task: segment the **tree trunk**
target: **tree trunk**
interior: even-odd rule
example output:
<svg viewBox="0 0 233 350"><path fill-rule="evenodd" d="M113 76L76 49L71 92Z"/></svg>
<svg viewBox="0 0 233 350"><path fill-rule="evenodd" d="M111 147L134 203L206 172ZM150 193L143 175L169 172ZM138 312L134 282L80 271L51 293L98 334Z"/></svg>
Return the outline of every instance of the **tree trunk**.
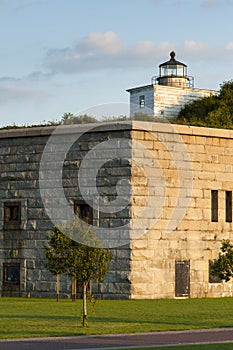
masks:
<svg viewBox="0 0 233 350"><path fill-rule="evenodd" d="M86 327L88 326L87 311L87 287L88 283L87 282L83 282L83 320L82 324L85 328Z"/></svg>
<svg viewBox="0 0 233 350"><path fill-rule="evenodd" d="M93 280L89 281L89 292L91 298L92 295L92 281Z"/></svg>
<svg viewBox="0 0 233 350"><path fill-rule="evenodd" d="M72 301L76 301L76 278L74 277L72 277Z"/></svg>
<svg viewBox="0 0 233 350"><path fill-rule="evenodd" d="M60 287L60 276L61 275L57 274L56 287L57 299L57 303L59 301Z"/></svg>

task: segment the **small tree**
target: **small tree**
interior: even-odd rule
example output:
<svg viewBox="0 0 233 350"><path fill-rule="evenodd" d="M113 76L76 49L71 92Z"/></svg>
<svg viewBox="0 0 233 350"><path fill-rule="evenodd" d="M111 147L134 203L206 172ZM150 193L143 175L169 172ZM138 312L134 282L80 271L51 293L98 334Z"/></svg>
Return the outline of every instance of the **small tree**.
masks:
<svg viewBox="0 0 233 350"><path fill-rule="evenodd" d="M65 258L67 254L67 250L69 246L70 242L69 238L63 235L57 227L53 227L48 245L49 246L44 246L44 250L45 256L47 260L47 265L46 265L49 271L57 277L56 285L57 301L59 300L60 288L60 275L66 272L65 263L64 265Z"/></svg>
<svg viewBox="0 0 233 350"><path fill-rule="evenodd" d="M232 276L233 278L233 246L230 242L229 240L224 240L223 239L222 244L218 258L213 263L211 267L213 273L217 276L222 280L229 281Z"/></svg>
<svg viewBox="0 0 233 350"><path fill-rule="evenodd" d="M109 263L112 258L111 253L109 249L104 249L99 247L99 242L96 236L93 226L87 224L82 221L76 216L72 224L68 226L59 227L60 229L66 236L70 237L70 244L67 256L65 262L66 273L76 281L82 283L83 289L83 303L82 322L83 326L88 326L87 311L87 287L90 282L94 281L98 283L102 281L104 276L109 271ZM75 240L71 239L75 237Z"/></svg>
<svg viewBox="0 0 233 350"><path fill-rule="evenodd" d="M104 276L109 271L109 263L112 258L110 250L99 247L99 242L96 236L93 226L86 224L76 216L72 224L67 226L55 227L52 231L49 243L49 247L44 247L45 255L48 261L48 269L53 273L57 275L61 273L65 273L72 278L72 282L75 281L81 282L83 287L83 303L82 322L83 326L88 326L87 311L87 286L92 280L98 283L102 281Z"/></svg>

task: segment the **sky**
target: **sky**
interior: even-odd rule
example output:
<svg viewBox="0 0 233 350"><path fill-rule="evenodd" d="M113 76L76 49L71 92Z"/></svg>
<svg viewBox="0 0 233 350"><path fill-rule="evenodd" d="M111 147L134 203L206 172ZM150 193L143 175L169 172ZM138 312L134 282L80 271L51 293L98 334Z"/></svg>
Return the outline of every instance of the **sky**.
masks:
<svg viewBox="0 0 233 350"><path fill-rule="evenodd" d="M159 64L170 59L169 54L173 49L176 53L176 59L188 65L188 75L194 76L196 88L219 90L220 84L233 78L233 0L97 0L0 0L0 126L11 125L29 125L60 120L64 113L81 114L96 106L128 105L129 95L125 89L150 84L152 76L158 75ZM117 108L114 113L118 113Z"/></svg>

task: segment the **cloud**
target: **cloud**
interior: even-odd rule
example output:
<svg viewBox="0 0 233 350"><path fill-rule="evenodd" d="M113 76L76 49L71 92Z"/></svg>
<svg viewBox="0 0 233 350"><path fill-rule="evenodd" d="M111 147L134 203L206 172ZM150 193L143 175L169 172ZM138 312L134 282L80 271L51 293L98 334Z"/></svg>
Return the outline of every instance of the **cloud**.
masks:
<svg viewBox="0 0 233 350"><path fill-rule="evenodd" d="M44 91L40 90L34 90L22 88L12 87L7 86L9 87L0 87L0 101L1 103L5 103L15 101L17 100L30 102L39 100L43 98L47 95Z"/></svg>
<svg viewBox="0 0 233 350"><path fill-rule="evenodd" d="M187 0L167 0L167 2L168 6L173 5L171 6L184 5L187 3ZM163 0L151 0L151 2L155 4L159 4L165 1Z"/></svg>
<svg viewBox="0 0 233 350"><path fill-rule="evenodd" d="M233 5L233 0L197 0L196 2L196 6L200 6L204 8L209 9L218 7L222 6ZM173 6L177 7L177 6L181 7L181 6L183 7L189 4L187 0L167 0L167 5L169 6ZM150 1L156 5L160 5L158 4L162 3L162 0L152 0Z"/></svg>
<svg viewBox="0 0 233 350"><path fill-rule="evenodd" d="M7 76L4 76L0 77L0 83L4 82L2 83L15 82L13 83L20 81L21 79L13 77Z"/></svg>
<svg viewBox="0 0 233 350"><path fill-rule="evenodd" d="M24 10L29 8L35 5L36 4L45 2L45 0L25 0L27 1L22 1L18 3L14 7L14 9L16 12ZM1 1L5 1L7 0L3 0Z"/></svg>
<svg viewBox="0 0 233 350"><path fill-rule="evenodd" d="M116 33L110 31L105 33L101 33L93 32L76 42L76 44L72 47L68 47L60 49L52 49L48 51L44 65L54 72L72 73L77 72L85 72L111 67L114 65L118 65L116 59L123 56L125 51L123 42L117 37Z"/></svg>
<svg viewBox="0 0 233 350"><path fill-rule="evenodd" d="M81 40L80 44L77 45L77 47L83 48L87 50L92 49L103 52L107 54L116 54L122 50L123 48L123 44L114 32L110 31L103 34L94 32L90 33L88 36Z"/></svg>
<svg viewBox="0 0 233 350"><path fill-rule="evenodd" d="M29 86L36 91L39 89L39 84L61 74L65 75L86 74L91 74L104 71L113 72L119 70L123 71L138 68L149 68L154 69L157 61L158 65L170 58L169 53L173 50L175 51L177 60L190 64L199 63L210 63L228 62L233 59L233 42L230 42L221 47L214 47L204 42L188 39L179 45L176 45L171 41L156 42L149 40L144 40L130 45L117 36L115 32L109 31L104 33L92 32L88 35L74 42L73 45L61 48L54 48L47 51L42 64L42 70L32 72L25 77L17 78L4 76L0 78L0 85L4 84L6 86L18 87L25 86L27 91Z"/></svg>
<svg viewBox="0 0 233 350"><path fill-rule="evenodd" d="M230 42L226 44L226 50L230 50L229 51L233 50L233 42Z"/></svg>
<svg viewBox="0 0 233 350"><path fill-rule="evenodd" d="M179 46L169 41L159 42L155 42L148 40L137 42L131 45L127 44L122 40L113 32L100 33L92 32L88 36L81 38L72 46L63 48L51 49L47 52L44 63L44 67L52 74L68 74L91 73L97 71L123 69L129 69L137 67L145 68L154 66L155 62L162 62L168 59L170 51L175 50L177 54L177 59L182 61L182 57L190 62L195 61L202 61L215 62L220 59L222 61L232 59L231 42L224 47L213 47L204 42L196 41L192 39L187 39Z"/></svg>
<svg viewBox="0 0 233 350"><path fill-rule="evenodd" d="M68 74L110 69L122 68L139 67L137 66L145 67L153 64L156 58L161 59L167 56L173 46L171 43L167 42L158 43L158 44L148 40L142 41L130 46L123 42L114 32L98 33L91 32L87 37L79 39L73 47L69 47L58 49L50 49L47 53L44 64L44 66L54 72L54 74L60 72Z"/></svg>
<svg viewBox="0 0 233 350"><path fill-rule="evenodd" d="M50 72L45 72L47 73L40 71L35 71L31 73L25 78L28 81L32 82L36 82L46 80L54 75Z"/></svg>
<svg viewBox="0 0 233 350"><path fill-rule="evenodd" d="M206 9L218 7L226 5L233 5L233 0L202 0L201 5L201 7L208 8Z"/></svg>
<svg viewBox="0 0 233 350"><path fill-rule="evenodd" d="M16 84L20 84L20 85L37 83L38 85L38 82L46 80L54 75L50 72L34 71L25 76L21 77L4 76L0 77L0 84L2 83L9 84L13 83Z"/></svg>
<svg viewBox="0 0 233 350"><path fill-rule="evenodd" d="M233 42L229 42L224 46L211 46L204 42L200 42L193 40L186 40L179 50L179 56L183 57L191 62L202 62L205 64L222 64L231 62L233 58Z"/></svg>
<svg viewBox="0 0 233 350"><path fill-rule="evenodd" d="M132 55L136 57L144 57L148 55L158 55L158 52L169 52L173 46L173 44L169 42L163 42L156 44L151 41L147 40L143 41L142 41L132 47Z"/></svg>
<svg viewBox="0 0 233 350"><path fill-rule="evenodd" d="M17 101L22 101L33 102L40 101L48 96L47 92L42 88L38 87L38 80L33 80L31 73L28 77L20 78L5 76L0 77L0 102L5 103Z"/></svg>
<svg viewBox="0 0 233 350"><path fill-rule="evenodd" d="M201 3L201 7L208 8L212 8L214 7L219 6L219 2L221 1L217 0L203 0Z"/></svg>
<svg viewBox="0 0 233 350"><path fill-rule="evenodd" d="M194 40L185 40L184 42L184 46L183 46L185 53L186 51L186 56L188 53L188 56L192 55L192 57L196 56L200 56L199 57L205 52L209 52L210 49L208 48L207 44L206 44L202 42L198 42Z"/></svg>

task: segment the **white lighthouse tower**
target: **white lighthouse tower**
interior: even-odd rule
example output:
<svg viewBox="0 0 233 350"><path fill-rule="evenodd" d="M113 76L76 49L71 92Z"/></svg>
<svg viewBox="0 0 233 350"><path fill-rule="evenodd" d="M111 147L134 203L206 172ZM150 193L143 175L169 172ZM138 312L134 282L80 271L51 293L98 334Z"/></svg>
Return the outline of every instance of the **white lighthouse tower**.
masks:
<svg viewBox="0 0 233 350"><path fill-rule="evenodd" d="M214 90L198 89L194 87L194 78L187 75L187 65L175 59L175 53L173 50L170 54L170 60L167 61L159 65L159 75L152 77L151 84L126 90L130 93L130 115L132 116L136 113L148 114L157 117L165 117L171 119L177 117L180 110L184 105L200 98L214 95L218 92Z"/></svg>

